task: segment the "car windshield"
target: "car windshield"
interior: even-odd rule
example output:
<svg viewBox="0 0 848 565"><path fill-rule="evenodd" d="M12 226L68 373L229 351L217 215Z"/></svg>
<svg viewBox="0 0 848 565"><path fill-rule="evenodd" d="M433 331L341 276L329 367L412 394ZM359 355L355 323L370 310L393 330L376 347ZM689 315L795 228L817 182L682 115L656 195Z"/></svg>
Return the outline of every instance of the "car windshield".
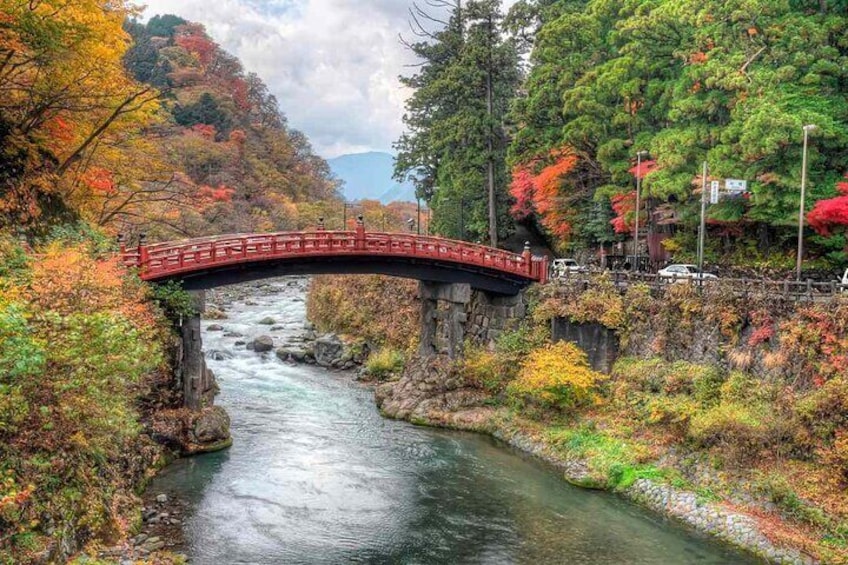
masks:
<svg viewBox="0 0 848 565"><path fill-rule="evenodd" d="M689 265L690 266L685 266L685 270L686 270L691 273L695 274L700 273L699 269L697 267Z"/></svg>

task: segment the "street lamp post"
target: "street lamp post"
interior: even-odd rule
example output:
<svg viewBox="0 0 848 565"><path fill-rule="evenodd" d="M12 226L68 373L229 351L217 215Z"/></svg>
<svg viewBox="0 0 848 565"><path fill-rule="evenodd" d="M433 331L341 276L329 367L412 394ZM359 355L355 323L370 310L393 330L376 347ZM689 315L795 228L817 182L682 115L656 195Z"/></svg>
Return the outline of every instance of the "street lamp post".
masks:
<svg viewBox="0 0 848 565"><path fill-rule="evenodd" d="M637 151L637 160L636 179L637 183L636 196L636 213L634 235L634 251L635 269L640 271L639 242L639 226L641 202L640 200L641 192L641 178L642 174L641 167L643 157L648 155L647 151Z"/></svg>
<svg viewBox="0 0 848 565"><path fill-rule="evenodd" d="M421 235L421 198L417 196L417 235Z"/></svg>
<svg viewBox="0 0 848 565"><path fill-rule="evenodd" d="M809 133L818 127L811 124L803 126L803 131L804 135L803 140L801 189L799 213L798 243L796 265L796 280L801 281L801 274L803 251L803 236L805 208L805 201L807 174L807 156Z"/></svg>

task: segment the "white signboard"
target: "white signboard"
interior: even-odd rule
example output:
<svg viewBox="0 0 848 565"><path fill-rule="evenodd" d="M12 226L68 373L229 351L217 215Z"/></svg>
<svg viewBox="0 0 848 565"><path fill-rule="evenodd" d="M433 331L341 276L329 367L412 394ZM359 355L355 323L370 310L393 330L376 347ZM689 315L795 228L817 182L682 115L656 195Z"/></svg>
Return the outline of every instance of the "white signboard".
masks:
<svg viewBox="0 0 848 565"><path fill-rule="evenodd" d="M747 181L743 180L733 179L725 179L725 188L727 192L734 194L742 193L747 192Z"/></svg>
<svg viewBox="0 0 848 565"><path fill-rule="evenodd" d="M720 185L719 181L711 181L710 202L711 204L715 204L719 202L719 189Z"/></svg>

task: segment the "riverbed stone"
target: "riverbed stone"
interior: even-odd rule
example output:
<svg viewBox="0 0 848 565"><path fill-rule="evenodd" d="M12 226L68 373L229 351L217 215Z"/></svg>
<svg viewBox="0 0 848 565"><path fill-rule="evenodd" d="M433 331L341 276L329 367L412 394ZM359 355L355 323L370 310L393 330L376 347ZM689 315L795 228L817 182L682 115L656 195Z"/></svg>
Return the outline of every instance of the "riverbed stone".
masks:
<svg viewBox="0 0 848 565"><path fill-rule="evenodd" d="M207 327L207 331L212 332L219 332L224 331L224 327L222 325L218 324L212 324Z"/></svg>
<svg viewBox="0 0 848 565"><path fill-rule="evenodd" d="M228 315L221 309L214 306L208 306L202 315L202 319L213 320L224 320L228 319Z"/></svg>
<svg viewBox="0 0 848 565"><path fill-rule="evenodd" d="M207 353L207 358L217 361L221 361L228 360L233 358L233 354L227 351L212 350Z"/></svg>
<svg viewBox="0 0 848 565"><path fill-rule="evenodd" d="M272 351L274 347L274 342L272 336L263 335L258 337L252 342L253 346L253 350L258 353L262 353Z"/></svg>
<svg viewBox="0 0 848 565"><path fill-rule="evenodd" d="M293 347L285 347L277 349L276 354L279 359L283 361L288 361L290 360L299 363L306 362L308 356L311 356L311 352L301 348Z"/></svg>
<svg viewBox="0 0 848 565"><path fill-rule="evenodd" d="M272 326L276 324L276 320L274 318L270 317L266 317L259 321L260 326L261 325L265 325Z"/></svg>
<svg viewBox="0 0 848 565"><path fill-rule="evenodd" d="M314 349L314 354L317 364L326 367L330 367L343 355L344 349L344 345L340 338L333 334L327 334L315 340Z"/></svg>

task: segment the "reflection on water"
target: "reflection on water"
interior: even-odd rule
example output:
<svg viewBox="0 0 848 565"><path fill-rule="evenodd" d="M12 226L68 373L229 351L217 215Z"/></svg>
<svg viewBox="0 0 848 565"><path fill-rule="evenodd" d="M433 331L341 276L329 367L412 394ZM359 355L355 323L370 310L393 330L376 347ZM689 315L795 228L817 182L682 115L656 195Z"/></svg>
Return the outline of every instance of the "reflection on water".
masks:
<svg viewBox="0 0 848 565"><path fill-rule="evenodd" d="M704 564L753 563L745 558L695 536L610 495L570 487L553 470L483 436L422 428L381 418L375 409L371 392L351 382L350 377L313 367L286 365L271 355L258 355L233 344L270 330L255 323L269 315L282 327L273 333L281 340L299 334L305 317L301 287L275 283L281 293L251 296L252 305L235 302L229 309L230 319L218 323L248 338L225 337L224 332L204 332L205 349L233 351L235 358L208 362L221 382L220 404L229 409L233 422L234 446L228 451L179 461L164 472L150 487L156 491L176 491L191 503L186 522L187 553L194 564L360 563L424 563Z"/></svg>

